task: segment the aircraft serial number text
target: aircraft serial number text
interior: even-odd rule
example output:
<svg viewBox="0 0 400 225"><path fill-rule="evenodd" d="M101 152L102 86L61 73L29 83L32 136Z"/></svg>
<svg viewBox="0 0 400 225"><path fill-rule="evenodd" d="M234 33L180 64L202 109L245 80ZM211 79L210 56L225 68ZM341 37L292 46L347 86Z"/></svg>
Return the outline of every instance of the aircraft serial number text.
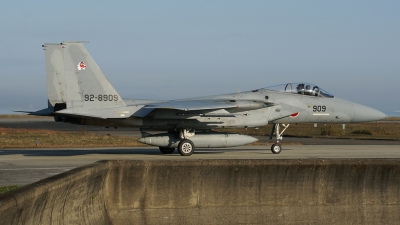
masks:
<svg viewBox="0 0 400 225"><path fill-rule="evenodd" d="M91 95L87 94L85 95L84 96L84 100L87 101L118 101L118 95L98 95L96 96L92 94Z"/></svg>
<svg viewBox="0 0 400 225"><path fill-rule="evenodd" d="M325 112L326 110L326 106L313 106L313 112Z"/></svg>

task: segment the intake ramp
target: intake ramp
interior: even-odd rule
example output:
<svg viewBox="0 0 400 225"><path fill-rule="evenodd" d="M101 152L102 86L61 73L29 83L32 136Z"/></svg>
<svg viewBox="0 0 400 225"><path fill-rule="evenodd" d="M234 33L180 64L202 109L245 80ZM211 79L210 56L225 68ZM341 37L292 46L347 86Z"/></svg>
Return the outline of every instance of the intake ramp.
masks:
<svg viewBox="0 0 400 225"><path fill-rule="evenodd" d="M239 160L232 160L120 161L102 161L72 170L24 187L0 196L0 224L148 224L315 224L394 224L400 222L400 159L309 159L287 160Z"/></svg>

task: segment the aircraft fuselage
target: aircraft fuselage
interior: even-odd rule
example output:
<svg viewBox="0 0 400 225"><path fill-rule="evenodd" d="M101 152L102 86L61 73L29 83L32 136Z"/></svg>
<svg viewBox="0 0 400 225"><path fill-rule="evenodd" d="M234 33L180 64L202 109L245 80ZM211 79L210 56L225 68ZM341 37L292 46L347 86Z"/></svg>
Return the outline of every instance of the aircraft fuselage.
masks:
<svg viewBox="0 0 400 225"><path fill-rule="evenodd" d="M382 118L383 114L379 111L362 105L337 98L327 98L289 93L284 93L262 89L253 91L180 100L174 100L174 102L187 101L195 101L206 100L218 102L227 101L238 106L234 108L213 110L202 110L186 112L181 110L171 109L156 109L147 116L143 118L139 117L133 117L117 119L99 119L83 118L79 120L79 124L113 127L136 127L146 129L154 129L167 130L183 128L201 129L222 128L232 128L255 127L261 126L271 123L343 123L371 121ZM130 108L131 112L139 110L142 105L153 103L168 102L170 101L158 101L134 100L130 99L125 101L128 109Z"/></svg>

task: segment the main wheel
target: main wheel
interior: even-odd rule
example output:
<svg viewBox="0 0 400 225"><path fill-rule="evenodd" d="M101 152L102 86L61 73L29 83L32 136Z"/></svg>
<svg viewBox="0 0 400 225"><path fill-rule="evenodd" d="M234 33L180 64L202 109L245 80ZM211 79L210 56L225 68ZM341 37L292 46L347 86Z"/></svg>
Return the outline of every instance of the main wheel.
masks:
<svg viewBox="0 0 400 225"><path fill-rule="evenodd" d="M159 146L159 151L160 149L161 153L166 154L172 154L174 152L175 148L160 147Z"/></svg>
<svg viewBox="0 0 400 225"><path fill-rule="evenodd" d="M195 149L195 147L192 141L188 140L189 139L184 139L179 143L178 148L179 153L183 156L188 156L192 155Z"/></svg>
<svg viewBox="0 0 400 225"><path fill-rule="evenodd" d="M279 154L281 151L281 145L277 143L276 143L271 146L271 150L273 154Z"/></svg>

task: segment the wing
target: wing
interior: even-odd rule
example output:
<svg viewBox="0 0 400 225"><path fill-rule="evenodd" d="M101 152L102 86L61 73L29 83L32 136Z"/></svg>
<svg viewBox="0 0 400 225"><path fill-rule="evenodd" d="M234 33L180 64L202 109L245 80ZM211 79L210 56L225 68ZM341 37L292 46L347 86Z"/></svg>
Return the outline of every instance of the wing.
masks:
<svg viewBox="0 0 400 225"><path fill-rule="evenodd" d="M170 101L153 104L146 105L142 108L149 109L172 109L186 111L205 110L222 109L237 108L238 106L237 102L235 101L222 101L202 100L190 100L186 101Z"/></svg>
<svg viewBox="0 0 400 225"><path fill-rule="evenodd" d="M139 105L132 105L128 106L85 110L81 107L64 109L54 112L48 109L42 110L32 113L32 115L58 115L99 118L104 119L138 117L145 117L156 109L163 110L178 110L183 111L181 115L191 115L190 111L197 111L193 113L203 116L207 115L209 117L234 117L234 115L226 111L223 113L219 112L213 114L212 111L215 111L235 108L244 111L257 109L271 106L274 104L247 100L186 100L184 101L169 101Z"/></svg>

